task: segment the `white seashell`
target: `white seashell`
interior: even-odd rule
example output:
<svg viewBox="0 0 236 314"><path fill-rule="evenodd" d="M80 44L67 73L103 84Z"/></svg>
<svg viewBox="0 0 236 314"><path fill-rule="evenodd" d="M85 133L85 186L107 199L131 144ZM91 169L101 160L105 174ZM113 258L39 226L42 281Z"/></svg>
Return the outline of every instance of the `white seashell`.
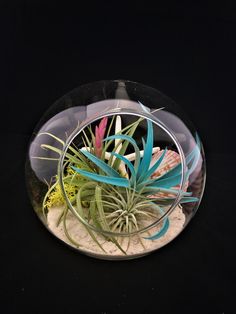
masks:
<svg viewBox="0 0 236 314"><path fill-rule="evenodd" d="M156 178L163 175L170 170L179 164L181 161L179 154L174 151L168 149L163 160L161 164L152 176L152 178ZM158 197L163 198L174 197L175 195L170 193L166 193L161 192L149 197ZM154 164L161 155L163 152L163 150L160 150L160 151L154 154L151 162L151 166L150 167ZM187 192L188 184L189 182L186 182L183 190ZM178 185L173 187L171 188L177 190L178 190L180 186Z"/></svg>
<svg viewBox="0 0 236 314"><path fill-rule="evenodd" d="M161 164L151 177L154 178L160 176L164 174L171 169L181 162L181 160L179 154L171 150L167 150L167 151L163 160ZM160 150L160 151L154 154L153 155L150 167L152 167L157 160L161 155L163 152L163 150Z"/></svg>

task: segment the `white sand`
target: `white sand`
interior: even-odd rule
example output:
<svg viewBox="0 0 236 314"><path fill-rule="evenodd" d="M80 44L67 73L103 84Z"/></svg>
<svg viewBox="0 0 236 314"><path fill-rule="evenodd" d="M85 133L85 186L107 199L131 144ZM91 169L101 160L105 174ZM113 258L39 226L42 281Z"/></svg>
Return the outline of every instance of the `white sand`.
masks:
<svg viewBox="0 0 236 314"><path fill-rule="evenodd" d="M67 220L67 228L70 236L80 244L78 249L86 254L93 255L97 257L106 259L124 258L131 258L146 254L159 248L167 244L179 234L183 228L185 220L185 216L182 211L181 207L177 206L175 210L169 215L169 219L170 225L168 231L160 238L156 240L152 240L142 239L143 247L137 235L135 235L130 238L130 243L127 251L128 237L123 237L122 247L126 252L127 256L119 250L114 243L105 240L101 235L97 234L97 238L106 252L105 254L91 237L84 226L74 217L72 213L68 213ZM69 241L64 232L63 226L62 222L57 228L56 223L58 218L62 210L60 207L55 207L50 209L48 216L48 226L52 233L75 249L77 247ZM151 234L159 230L161 226L156 226L150 230ZM141 235L143 237L148 235L146 232Z"/></svg>

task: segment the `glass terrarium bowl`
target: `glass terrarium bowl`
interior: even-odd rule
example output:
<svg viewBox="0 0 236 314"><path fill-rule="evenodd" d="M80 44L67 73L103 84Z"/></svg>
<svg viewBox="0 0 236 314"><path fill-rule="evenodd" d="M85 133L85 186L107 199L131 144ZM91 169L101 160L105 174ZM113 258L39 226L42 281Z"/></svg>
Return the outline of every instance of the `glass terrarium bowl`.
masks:
<svg viewBox="0 0 236 314"><path fill-rule="evenodd" d="M195 213L200 203L205 183L205 162L203 150L198 134L184 114L172 100L153 88L129 81L116 80L114 81L101 81L81 86L68 93L53 104L42 118L34 131L30 144L26 166L26 177L30 198L35 211L48 230L69 246L88 255L99 258L115 260L136 258L156 250L170 242L183 230Z"/></svg>

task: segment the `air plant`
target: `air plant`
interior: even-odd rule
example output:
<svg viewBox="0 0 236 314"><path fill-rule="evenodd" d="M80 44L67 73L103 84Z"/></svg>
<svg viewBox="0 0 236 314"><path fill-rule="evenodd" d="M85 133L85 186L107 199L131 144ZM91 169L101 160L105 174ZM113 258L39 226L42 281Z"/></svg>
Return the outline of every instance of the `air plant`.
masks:
<svg viewBox="0 0 236 314"><path fill-rule="evenodd" d="M151 121L147 119L147 139L143 141L143 156L141 159L139 147L133 137L129 134L119 134L108 136L103 140L108 148L111 145L112 141L119 140L110 154L110 157L106 163L92 154L87 150L81 150L85 157L97 166L103 174L83 170L73 166L72 167L76 172L90 180L101 183L96 185L93 202L97 208L96 223L99 221L98 217L102 218L102 225L96 225L102 230L116 232L114 231L123 232L121 231L131 232L135 229L140 231L141 221L140 216L153 217L157 217L153 212L153 210L162 214L164 211L163 207L171 204L175 199L175 197L163 198L154 198L150 199L150 196L161 192L174 195L178 194L178 191L173 189L176 185L180 184L182 173L181 163L163 175L152 180L151 177L161 164L165 156L166 148L152 167L150 167L153 151L153 126ZM186 181L192 172L199 157L199 149L198 146L186 158L187 165L191 165L188 171ZM194 202L199 199L190 196L190 193L182 191L181 196L180 203ZM129 144L132 145L135 152L135 161L133 163L124 155ZM129 176L127 179L119 173L120 162L124 163L129 171ZM161 230L149 239L159 238L167 228L168 222L167 218ZM118 154L116 151L118 146L121 146ZM134 133L132 132L136 125L131 128L129 132ZM115 162L111 163L114 156L116 158Z"/></svg>
<svg viewBox="0 0 236 314"><path fill-rule="evenodd" d="M142 140L143 149L141 151L133 136L143 117L121 130L121 116L116 116L115 135L110 135L114 117L106 131L108 118L103 118L95 129L95 135L90 125L87 129L91 137L90 141L87 131L83 131L83 136L84 147L80 149L69 146L68 150L65 155L65 174L63 180L64 184L73 187L75 192L69 198L74 208L73 214L84 223L89 233L97 243L101 247L89 225L94 227L103 234L106 239L113 242L124 254L125 252L116 237L108 234L114 233L122 235L136 233L145 227L145 221L153 222L165 213L165 208L174 202L176 195L180 194L180 203L195 202L199 200L186 191L178 191L174 187L180 184L182 176L182 167L181 163L159 177L152 178L153 174L163 162L168 148L165 148L158 159L151 165L153 154L160 149L153 146L153 123L147 119L147 138ZM195 136L197 144L186 158L188 170L185 180L186 182L198 163L200 152L199 138ZM157 239L165 234L169 226L169 221L166 217L159 232L144 238L151 240ZM66 205L58 222L63 219L66 234L71 242L76 243L70 236L66 227L67 207ZM44 200L43 208L47 207L48 199L57 186L58 180L49 190ZM49 149L61 155L63 150L47 145L41 145L45 149ZM62 140L49 133L46 133L64 145ZM127 148L132 146L134 153L126 154ZM160 191L164 197L159 196ZM108 150L113 147L111 151Z"/></svg>
<svg viewBox="0 0 236 314"><path fill-rule="evenodd" d="M95 131L94 145L95 151L95 155L100 158L102 154L103 142L104 137L106 129L106 127L108 119L107 117L104 117L100 122L98 126L96 126Z"/></svg>

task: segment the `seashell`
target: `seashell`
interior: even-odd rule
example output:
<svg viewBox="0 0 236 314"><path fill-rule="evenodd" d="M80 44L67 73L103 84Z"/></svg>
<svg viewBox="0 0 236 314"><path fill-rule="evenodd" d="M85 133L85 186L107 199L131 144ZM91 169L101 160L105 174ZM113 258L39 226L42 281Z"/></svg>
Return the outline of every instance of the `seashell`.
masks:
<svg viewBox="0 0 236 314"><path fill-rule="evenodd" d="M181 161L179 154L174 151L168 149L163 160L161 164L151 177L153 179L163 175L170 170L179 164ZM157 197L164 198L173 197L174 195L175 194L160 192L150 197ZM160 151L154 154L153 155L150 167L154 164L161 155L163 152L163 150L160 150ZM187 191L188 186L189 182L186 182L183 191ZM172 189L178 190L180 188L180 184L172 187Z"/></svg>
<svg viewBox="0 0 236 314"><path fill-rule="evenodd" d="M161 164L151 177L154 178L155 178L164 174L181 162L181 160L179 154L174 151L168 149L163 160ZM154 164L161 155L163 152L163 150L160 150L160 151L154 154L153 155L150 167Z"/></svg>

